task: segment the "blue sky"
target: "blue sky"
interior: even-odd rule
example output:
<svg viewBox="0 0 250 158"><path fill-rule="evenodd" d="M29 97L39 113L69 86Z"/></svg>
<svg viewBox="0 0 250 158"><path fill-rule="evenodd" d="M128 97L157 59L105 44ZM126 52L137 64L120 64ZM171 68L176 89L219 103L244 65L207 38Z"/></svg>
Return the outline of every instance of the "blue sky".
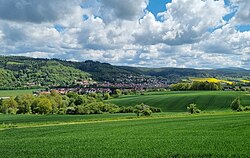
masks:
<svg viewBox="0 0 250 158"><path fill-rule="evenodd" d="M24 0L20 1L12 0L0 0L0 55L16 55L46 58L57 58L75 61L96 60L113 64L118 65L141 66L146 67L177 67L210 68L237 67L246 68L250 68L250 3L246 0L133 0L128 0L124 1L118 0L47 0L40 1L34 0Z"/></svg>
<svg viewBox="0 0 250 158"><path fill-rule="evenodd" d="M147 8L150 12L152 12L157 18L157 15L158 13L166 11L167 7L166 9L166 4L171 2L173 0L150 0L148 5Z"/></svg>

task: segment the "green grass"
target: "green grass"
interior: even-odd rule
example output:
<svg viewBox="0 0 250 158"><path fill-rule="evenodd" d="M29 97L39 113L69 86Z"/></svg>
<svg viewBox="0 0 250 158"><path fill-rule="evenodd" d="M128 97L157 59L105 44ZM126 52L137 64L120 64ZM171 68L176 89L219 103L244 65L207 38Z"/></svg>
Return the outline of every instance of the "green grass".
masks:
<svg viewBox="0 0 250 158"><path fill-rule="evenodd" d="M241 103L245 106L250 105L250 93L246 92L224 91L186 91L184 92L161 92L147 93L144 95L130 96L126 96L110 100L109 102L113 103L120 106L133 106L137 104L143 103L147 104L151 106L158 107L167 112L182 112L186 111L186 108L189 104L193 103L197 104L200 109L203 110L209 111L226 110L230 109L230 105L233 100L237 97L239 96L241 99Z"/></svg>
<svg viewBox="0 0 250 158"><path fill-rule="evenodd" d="M18 95L25 94L32 94L33 91L40 90L38 89L30 89L26 90L0 90L0 97L12 97L13 95L13 97Z"/></svg>
<svg viewBox="0 0 250 158"><path fill-rule="evenodd" d="M0 129L6 127L4 126L12 125L20 127L20 126L35 125L54 124L66 123L73 122L83 122L90 121L109 120L123 118L132 118L136 116L135 114L131 113L127 114L109 114L89 115L31 115L33 114L27 115L8 115L0 114Z"/></svg>
<svg viewBox="0 0 250 158"><path fill-rule="evenodd" d="M223 113L225 114L193 115L183 115L171 118L166 117L158 118L138 119L108 122L97 122L82 124L76 124L56 126L55 125L44 127L28 127L7 129L0 131L0 145L1 153L0 157L89 157L140 157L144 158L149 157L207 157L248 157L250 154L250 121L250 113ZM9 118L15 115L4 116L0 119L3 119L5 116Z"/></svg>

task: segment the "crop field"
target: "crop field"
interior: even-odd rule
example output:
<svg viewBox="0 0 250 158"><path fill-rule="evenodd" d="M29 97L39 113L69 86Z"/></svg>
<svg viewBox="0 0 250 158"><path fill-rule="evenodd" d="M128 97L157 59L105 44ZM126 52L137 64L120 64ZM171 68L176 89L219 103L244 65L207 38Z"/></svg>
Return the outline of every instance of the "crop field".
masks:
<svg viewBox="0 0 250 158"><path fill-rule="evenodd" d="M219 114L207 114L193 115L183 114L175 117L171 116L154 117L137 119L125 120L114 119L101 122L84 122L77 124L66 123L62 125L57 125L37 126L31 125L18 128L0 128L0 141L1 157L89 157L156 157L248 157L250 154L250 121L250 113L234 113L230 112ZM0 118L7 117L9 120L14 115L5 115ZM22 117L30 117L26 115Z"/></svg>
<svg viewBox="0 0 250 158"><path fill-rule="evenodd" d="M26 90L0 90L0 97L10 97L19 95L24 94L32 94L32 92L37 90L39 89L30 89Z"/></svg>
<svg viewBox="0 0 250 158"><path fill-rule="evenodd" d="M246 83L250 83L250 80L246 80L242 79L244 80L240 80L241 82Z"/></svg>
<svg viewBox="0 0 250 158"><path fill-rule="evenodd" d="M222 80L214 78L190 78L191 81L201 82L205 82L218 83L226 83L231 85L232 83L233 85L233 82L225 80Z"/></svg>
<svg viewBox="0 0 250 158"><path fill-rule="evenodd" d="M132 113L127 113L129 114L112 114L92 115L34 115L30 114L24 115L8 115L0 114L0 128L14 127L18 126L18 127L33 125L37 125L56 124L73 122L79 122L98 121L109 120L116 119L116 120L121 118L125 119L134 118L136 115Z"/></svg>
<svg viewBox="0 0 250 158"><path fill-rule="evenodd" d="M183 112L187 110L186 107L190 104L195 103L202 110L211 111L226 110L230 109L230 105L233 100L237 97L240 97L241 101L241 104L245 106L249 106L250 104L250 93L248 92L223 91L186 91L182 92L161 92L145 93L145 95L130 96L126 96L110 100L110 102L120 106L133 106L137 104L144 103L150 106L157 107L161 108L163 111L168 112Z"/></svg>

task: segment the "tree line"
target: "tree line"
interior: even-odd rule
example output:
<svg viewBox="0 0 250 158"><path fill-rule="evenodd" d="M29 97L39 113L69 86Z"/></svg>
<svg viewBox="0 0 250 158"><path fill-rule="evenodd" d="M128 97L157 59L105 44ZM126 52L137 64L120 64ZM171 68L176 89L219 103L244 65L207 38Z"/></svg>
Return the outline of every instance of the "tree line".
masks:
<svg viewBox="0 0 250 158"><path fill-rule="evenodd" d="M7 114L69 114L73 115L77 114L81 115L86 114L91 114L114 113L136 113L138 116L143 115L148 116L156 112L161 112L160 108L151 107L147 105L143 104L133 106L123 107L125 106L120 107L114 104L103 101L107 98L107 94L101 94L91 93L87 95L80 95L74 92L70 92L66 95L62 95L52 90L50 94L44 94L36 96L29 94L25 94L10 98L6 99L0 99L0 113Z"/></svg>
<svg viewBox="0 0 250 158"><path fill-rule="evenodd" d="M191 83L182 83L172 84L170 87L171 90L174 91L180 91L197 90L213 90L217 91L218 90L222 90L222 87L220 83L204 82L193 82Z"/></svg>

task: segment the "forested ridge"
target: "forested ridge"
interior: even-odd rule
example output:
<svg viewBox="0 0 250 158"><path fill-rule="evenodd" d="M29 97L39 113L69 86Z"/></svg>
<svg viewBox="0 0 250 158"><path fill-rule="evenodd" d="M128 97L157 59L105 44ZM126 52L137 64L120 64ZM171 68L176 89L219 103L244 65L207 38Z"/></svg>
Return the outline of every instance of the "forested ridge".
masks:
<svg viewBox="0 0 250 158"><path fill-rule="evenodd" d="M18 87L25 87L48 86L65 86L74 84L75 80L82 80L90 78L90 74L70 66L66 66L62 64L57 60L37 59L22 57L0 57L0 86L2 89L6 88L6 89Z"/></svg>
<svg viewBox="0 0 250 158"><path fill-rule="evenodd" d="M55 59L48 59L34 58L15 56L0 56L0 89L21 88L27 87L27 88L39 86L45 87L52 86L70 86L75 84L75 81L89 80L90 78L98 82L102 82L105 81L113 83L117 83L130 82L135 82L144 78L151 78L155 79L164 80L168 82L169 84L178 82L183 79L186 79L190 77L214 77L232 79L242 78L250 80L250 70L240 69L235 68L219 69L209 69L175 68L147 68L139 67L119 66L115 66L108 63L100 63L102 62L88 60L83 62L75 62L63 60ZM130 80L127 80L129 76Z"/></svg>

